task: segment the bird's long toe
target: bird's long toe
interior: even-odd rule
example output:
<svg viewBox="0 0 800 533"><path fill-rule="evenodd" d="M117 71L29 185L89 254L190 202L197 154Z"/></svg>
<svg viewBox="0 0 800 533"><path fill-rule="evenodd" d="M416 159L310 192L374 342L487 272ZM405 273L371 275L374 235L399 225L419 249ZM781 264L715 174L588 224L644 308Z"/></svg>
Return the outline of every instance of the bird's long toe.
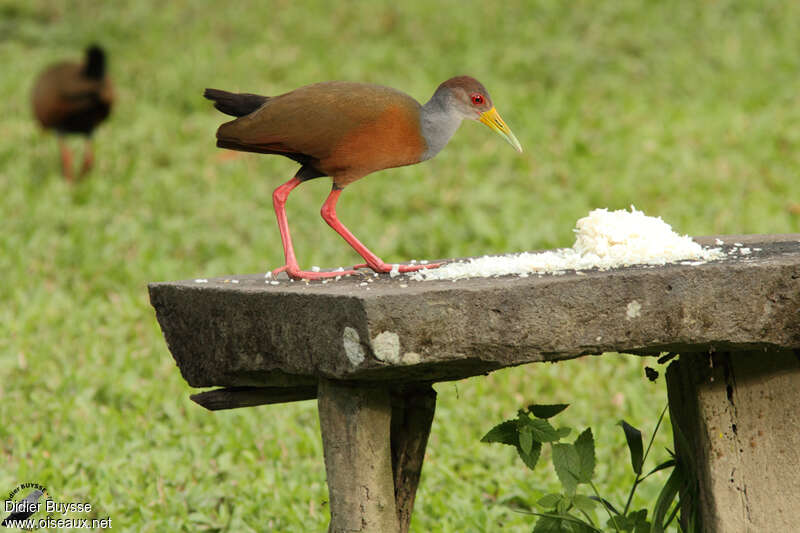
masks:
<svg viewBox="0 0 800 533"><path fill-rule="evenodd" d="M357 270L312 271L306 271L300 270L298 266L294 265L285 265L271 271L271 278L277 278L278 273L285 272L291 279L300 280L314 280L327 279L358 274Z"/></svg>
<svg viewBox="0 0 800 533"><path fill-rule="evenodd" d="M437 268L443 265L445 263L431 263L429 264L402 265L399 265L399 272L403 273L408 272L414 272L420 270Z"/></svg>
<svg viewBox="0 0 800 533"><path fill-rule="evenodd" d="M288 265L284 265L280 267L275 269L270 272L271 277L275 277L282 272L286 271L291 267Z"/></svg>
<svg viewBox="0 0 800 533"><path fill-rule="evenodd" d="M413 272L424 269L436 268L441 266L445 263L416 264L412 265L398 264L389 264L385 263L375 264L362 263L352 267L356 270L364 268L369 268L378 273L389 273L394 270L401 273Z"/></svg>

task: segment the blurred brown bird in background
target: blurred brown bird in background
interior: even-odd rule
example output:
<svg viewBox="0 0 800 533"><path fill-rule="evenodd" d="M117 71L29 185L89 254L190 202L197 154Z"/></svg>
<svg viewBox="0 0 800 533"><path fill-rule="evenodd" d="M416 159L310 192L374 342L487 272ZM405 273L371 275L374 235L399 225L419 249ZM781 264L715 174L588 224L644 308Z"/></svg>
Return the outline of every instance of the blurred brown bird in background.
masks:
<svg viewBox="0 0 800 533"><path fill-rule="evenodd" d="M378 170L418 163L432 158L447 144L464 119L480 121L502 136L518 151L523 151L519 142L497 112L485 87L473 77L459 76L443 82L428 102L422 105L405 93L384 86L345 82L327 82L314 84L274 97L207 89L204 96L213 101L218 110L237 118L220 126L217 132L217 146L234 150L283 155L302 165L293 178L273 192L273 201L285 255L285 265L273 271L273 275L283 272L296 279L315 279L354 274L358 268L368 267L377 272L410 272L424 268L434 268L440 264L400 265L387 264L360 242L337 218L335 206L344 187ZM285 207L288 194L303 181L329 175L333 181L333 188L321 211L322 217L366 262L351 269L328 272L307 272L299 268L290 236Z"/></svg>
<svg viewBox="0 0 800 533"><path fill-rule="evenodd" d="M62 171L67 181L74 181L71 154L63 138L64 134L81 134L87 137L80 177L84 175L91 169L94 160L91 136L95 128L108 117L113 103L113 92L111 83L107 75L106 55L103 49L95 44L86 49L86 57L83 63L61 62L48 67L36 80L32 93L32 100L34 115L43 128L55 130L59 137L59 144L61 155Z"/></svg>

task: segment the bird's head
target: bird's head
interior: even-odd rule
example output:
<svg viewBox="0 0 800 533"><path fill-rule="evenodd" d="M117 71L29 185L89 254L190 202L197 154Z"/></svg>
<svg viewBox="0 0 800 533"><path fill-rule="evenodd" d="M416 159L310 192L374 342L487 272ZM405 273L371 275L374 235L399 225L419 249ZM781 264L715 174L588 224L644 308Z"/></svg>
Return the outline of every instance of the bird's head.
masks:
<svg viewBox="0 0 800 533"><path fill-rule="evenodd" d="M98 44L91 44L86 51L86 60L84 68L84 73L90 78L100 80L105 76L106 66L106 56L104 51Z"/></svg>
<svg viewBox="0 0 800 533"><path fill-rule="evenodd" d="M496 132L509 142L517 151L522 152L522 148L519 142L511 130L505 123L495 108L487 90L478 80L469 76L458 76L443 82L436 91L446 91L448 93L447 104L464 118L481 122Z"/></svg>

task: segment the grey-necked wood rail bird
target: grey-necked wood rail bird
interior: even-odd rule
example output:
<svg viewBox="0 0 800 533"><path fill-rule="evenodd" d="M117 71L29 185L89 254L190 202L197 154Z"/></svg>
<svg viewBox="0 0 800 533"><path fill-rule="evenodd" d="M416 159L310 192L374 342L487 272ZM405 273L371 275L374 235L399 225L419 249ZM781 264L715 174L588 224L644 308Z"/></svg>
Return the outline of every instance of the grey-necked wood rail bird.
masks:
<svg viewBox="0 0 800 533"><path fill-rule="evenodd" d="M95 44L86 49L86 57L82 63L70 62L61 62L48 67L36 80L32 93L32 100L34 115L43 128L53 130L58 134L63 174L68 181L73 181L71 154L63 138L67 134L83 134L86 139L81 175L85 175L92 167L94 159L91 138L94 129L109 116L113 101L113 89L106 72L106 55L103 49Z"/></svg>
<svg viewBox="0 0 800 533"><path fill-rule="evenodd" d="M294 279L315 279L354 274L358 268L368 267L377 272L390 272L394 265L387 264L363 245L337 218L335 207L343 188L377 170L414 164L430 159L443 149L464 119L480 121L501 135L519 152L522 146L497 112L485 87L473 77L459 76L443 82L426 104L422 105L405 93L384 86L338 81L313 84L273 97L206 89L204 96L215 102L215 107L224 113L238 118L220 126L217 132L217 146L228 149L286 156L301 164L295 176L274 191L273 201L285 255L285 265L272 271L273 276L285 270ZM350 270L327 272L309 272L300 270L294 251L284 207L289 193L303 181L330 175L333 182L332 190L321 210L322 218L352 246L366 261ZM395 265L395 271L406 272L435 267L441 264Z"/></svg>

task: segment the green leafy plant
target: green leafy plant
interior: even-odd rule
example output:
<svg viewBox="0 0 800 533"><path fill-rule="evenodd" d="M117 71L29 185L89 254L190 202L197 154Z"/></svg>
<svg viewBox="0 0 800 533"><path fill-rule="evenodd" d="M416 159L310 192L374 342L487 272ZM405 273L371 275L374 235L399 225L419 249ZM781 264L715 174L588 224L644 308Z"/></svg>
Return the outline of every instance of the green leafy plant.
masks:
<svg viewBox="0 0 800 533"><path fill-rule="evenodd" d="M661 463L643 475L643 468L666 410L662 411L649 442L645 449L641 431L624 421L620 421L630 454L631 467L635 475L625 505L619 509L602 496L593 479L596 465L595 442L591 427L583 430L573 442L562 441L573 432L569 427L554 427L549 420L567 408L569 404L535 405L518 411L517 418L505 421L492 428L481 440L486 443L498 443L514 446L519 456L529 469L534 469L540 458L543 445L551 445L553 467L564 490L560 493L548 493L536 502L538 511L527 510L538 517L532 533L584 533L609 531L636 533L662 533L676 518L680 505L677 500L684 478L674 457ZM630 509L638 486L653 474L666 469L672 469L650 513L645 509ZM590 490L588 495L579 491L584 487ZM603 522L597 518L599 512L603 518Z"/></svg>

